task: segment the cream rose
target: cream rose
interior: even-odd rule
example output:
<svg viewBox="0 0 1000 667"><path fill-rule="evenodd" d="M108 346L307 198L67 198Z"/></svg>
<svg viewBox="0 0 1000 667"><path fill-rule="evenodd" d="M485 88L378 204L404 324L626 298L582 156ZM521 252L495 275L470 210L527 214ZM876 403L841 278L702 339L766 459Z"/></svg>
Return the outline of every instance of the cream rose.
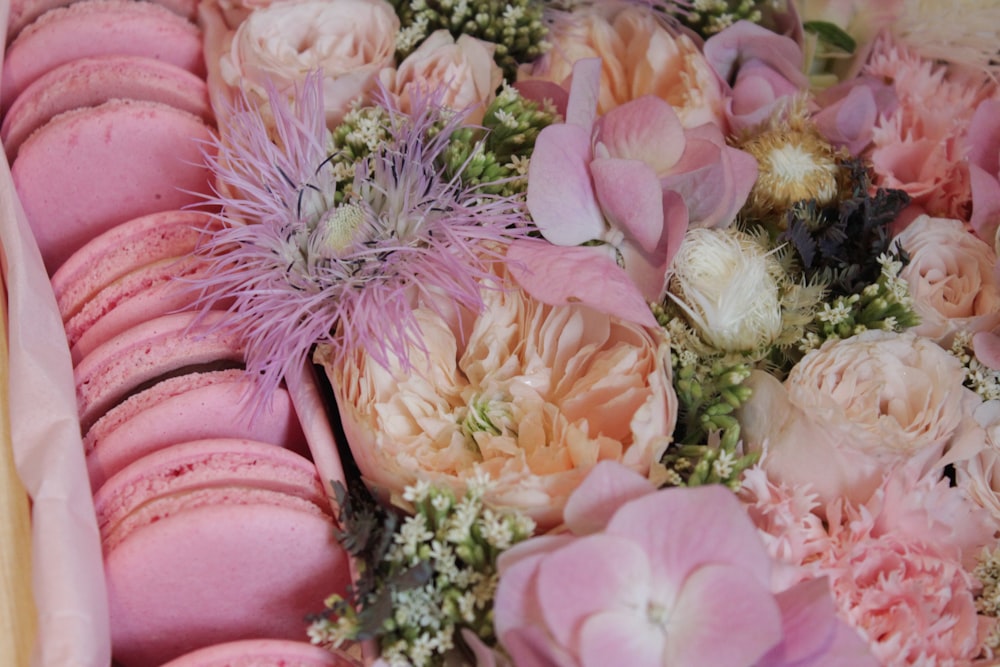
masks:
<svg viewBox="0 0 1000 667"><path fill-rule="evenodd" d="M895 238L910 256L910 262L902 269L901 277L907 281L914 304L914 310L922 320L913 332L931 338L946 347L950 346L954 333L965 330L971 333L992 330L1000 323L1000 292L993 275L997 257L990 245L969 232L962 221L920 215Z"/></svg>
<svg viewBox="0 0 1000 667"><path fill-rule="evenodd" d="M602 72L598 114L603 115L617 106L646 95L653 95L671 104L686 129L711 122L721 126L723 117L722 84L694 42L685 34L672 32L650 8L622 2L607 2L580 9L555 25L549 39L554 43L549 52L533 64L523 67L518 74L519 79L542 79L561 84L571 76L573 63L582 58L601 57Z"/></svg>
<svg viewBox="0 0 1000 667"><path fill-rule="evenodd" d="M278 91L291 94L310 72L321 70L323 74L323 93L328 125L338 123L355 99L365 99L374 85L380 70L393 64L399 21L391 5L384 0L288 0L257 9L238 27L232 37L230 47L220 60L220 74L224 82L235 89L241 89L266 110L267 85L274 85Z"/></svg>
<svg viewBox="0 0 1000 667"><path fill-rule="evenodd" d="M746 446L764 453L761 464L773 480L790 484L811 484L824 504L842 496L856 503L866 503L887 471L905 463L928 471L941 464L946 448L965 430L961 427L971 415L970 392L963 387L963 370L959 361L931 340L910 334L869 331L845 340L830 341L805 356L792 370L783 385L770 374L756 371L749 381L754 394L738 413Z"/></svg>
<svg viewBox="0 0 1000 667"><path fill-rule="evenodd" d="M598 461L615 460L644 475L665 450L674 428L677 406L667 362L669 350L663 335L580 306L547 306L532 300L516 287L484 290L485 311L470 324L450 326L430 307L416 310L427 354L414 347L410 352L411 369L384 368L361 352L339 365L323 347L315 354L332 382L348 443L367 484L384 495L399 495L406 486L422 479L460 491L468 477L485 474L495 482L485 496L490 505L521 508L544 530L560 522L566 498Z"/></svg>
<svg viewBox="0 0 1000 667"><path fill-rule="evenodd" d="M465 122L476 125L482 121L486 107L492 102L504 75L492 56L496 46L467 35L461 35L456 41L447 30L438 30L433 33L395 69L385 69L379 76L402 111L409 113L414 96L425 96L440 88L443 92L440 102L445 106L455 110L472 109Z"/></svg>

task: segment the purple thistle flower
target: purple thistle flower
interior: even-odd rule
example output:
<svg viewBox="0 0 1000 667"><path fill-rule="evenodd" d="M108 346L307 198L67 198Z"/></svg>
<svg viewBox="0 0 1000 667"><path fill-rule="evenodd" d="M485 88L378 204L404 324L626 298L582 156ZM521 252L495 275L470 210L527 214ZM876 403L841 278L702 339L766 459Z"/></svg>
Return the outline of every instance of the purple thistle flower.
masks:
<svg viewBox="0 0 1000 667"><path fill-rule="evenodd" d="M211 204L220 205L227 227L213 234L199 250L212 266L195 284L203 310L229 305L227 323L246 338L248 370L261 378L262 399L271 395L289 369L303 365L315 344L329 344L340 357L362 349L385 367L395 362L409 368L409 349L425 350L412 309L418 302L444 304L477 312L482 309L481 288L499 287L492 264L503 259L507 242L527 234L522 202L465 187L458 178L446 179L435 163L465 115L444 110L429 96L409 116L389 108L389 141L356 167L352 190L342 205L333 203L337 181L329 156L335 150L325 125L319 77L309 77L291 103L272 91L270 102L274 125L271 132L245 99L232 113L226 135L211 163L220 184Z"/></svg>

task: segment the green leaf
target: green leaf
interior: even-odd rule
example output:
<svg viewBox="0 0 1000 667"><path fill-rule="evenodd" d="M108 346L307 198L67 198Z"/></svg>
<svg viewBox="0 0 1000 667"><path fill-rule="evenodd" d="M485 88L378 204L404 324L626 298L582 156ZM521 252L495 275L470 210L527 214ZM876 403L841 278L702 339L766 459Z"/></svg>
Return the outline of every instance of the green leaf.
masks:
<svg viewBox="0 0 1000 667"><path fill-rule="evenodd" d="M847 33L835 24L823 21L808 21L802 24L804 29L815 34L823 41L831 45L848 53L853 53L857 46L856 41Z"/></svg>

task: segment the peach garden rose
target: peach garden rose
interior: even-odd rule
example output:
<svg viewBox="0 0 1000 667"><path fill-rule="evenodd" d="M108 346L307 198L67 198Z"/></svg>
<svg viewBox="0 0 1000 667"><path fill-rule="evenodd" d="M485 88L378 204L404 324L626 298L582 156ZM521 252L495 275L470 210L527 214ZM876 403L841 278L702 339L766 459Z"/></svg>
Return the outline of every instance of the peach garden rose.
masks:
<svg viewBox="0 0 1000 667"><path fill-rule="evenodd" d="M530 299L518 287L484 289L485 310L473 322L448 322L429 306L415 310L423 339L409 351L412 368L385 368L359 352L339 366L322 347L315 358L323 364L334 388L348 443L368 485L387 495L398 494L419 479L461 490L469 477L486 474L493 482L485 498L490 505L523 509L543 530L558 524L566 498L598 460L615 460L644 476L665 450L675 423L678 402L672 388L666 336L582 306L548 306Z"/></svg>
<svg viewBox="0 0 1000 667"><path fill-rule="evenodd" d="M394 63L395 41L400 23L391 5L384 0L287 0L257 9L236 29L227 52L222 55L219 67L221 77L228 86L242 91L265 107L267 99L266 87L271 84L280 92L292 95L309 73L319 69L323 72L323 94L328 126L337 123L349 109L353 101L365 98L374 87L378 72Z"/></svg>

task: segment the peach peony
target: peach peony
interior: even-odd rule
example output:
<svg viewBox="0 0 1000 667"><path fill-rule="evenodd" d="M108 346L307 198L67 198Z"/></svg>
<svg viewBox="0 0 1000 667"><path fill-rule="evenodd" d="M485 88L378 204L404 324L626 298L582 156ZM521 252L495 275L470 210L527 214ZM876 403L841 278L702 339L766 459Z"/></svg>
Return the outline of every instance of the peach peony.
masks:
<svg viewBox="0 0 1000 667"><path fill-rule="evenodd" d="M924 215L914 220L896 239L910 256L910 262L902 269L901 277L907 281L920 324L912 329L914 333L933 339L944 347L949 347L956 332L963 331L974 333L993 330L1000 322L1000 289L992 276L997 259L992 247L968 231L961 220L931 218Z"/></svg>
<svg viewBox="0 0 1000 667"><path fill-rule="evenodd" d="M566 498L597 461L613 459L644 475L666 448L674 427L677 405L667 362L668 344L661 334L581 306L546 306L530 299L517 287L484 289L485 310L477 317L449 324L431 307L418 308L415 314L424 337L410 352L411 368L384 368L360 352L337 366L323 347L315 354L331 379L350 448L368 485L387 494L397 494L420 478L460 491L469 476L485 474L495 482L485 496L490 504L522 509L545 530L559 522Z"/></svg>
<svg viewBox="0 0 1000 667"><path fill-rule="evenodd" d="M760 463L774 481L791 485L811 484L822 504L841 497L856 503L865 503L880 483L884 474L908 462L927 470L937 467L952 439L965 435L964 425L971 417L971 401L979 399L962 385L964 376L960 361L930 340L910 334L869 331L845 340L828 341L820 349L810 352L791 370L784 384L765 372L755 371L748 382L754 393L739 413L744 439L749 448L764 452Z"/></svg>
<svg viewBox="0 0 1000 667"><path fill-rule="evenodd" d="M571 14L560 15L549 37L553 44L549 52L533 64L522 67L518 74L518 80L542 79L562 85L571 77L573 66L580 59L598 57L602 59L601 85L597 108L600 116L625 103L646 95L655 96L673 105L684 127L691 128L707 123L721 124L723 118L721 82L708 64L697 45L687 35L674 32L650 8L627 2L611 1L578 8Z"/></svg>
<svg viewBox="0 0 1000 667"><path fill-rule="evenodd" d="M399 21L391 5L384 0L288 0L255 10L236 30L232 36L230 48L221 58L219 69L223 81L234 89L241 89L266 111L268 85L272 85L280 92L291 95L311 71L323 70L323 93L328 125L333 127L349 109L353 101L366 98L372 89L380 70L393 64Z"/></svg>
<svg viewBox="0 0 1000 667"><path fill-rule="evenodd" d="M492 102L504 75L493 57L494 45L463 34L456 41L447 30L438 30L426 38L417 49L404 59L397 69L384 69L379 77L404 114L410 112L413 96L426 96L439 88L444 90L439 103L454 110L472 109L465 122L476 125L482 121L486 107Z"/></svg>

